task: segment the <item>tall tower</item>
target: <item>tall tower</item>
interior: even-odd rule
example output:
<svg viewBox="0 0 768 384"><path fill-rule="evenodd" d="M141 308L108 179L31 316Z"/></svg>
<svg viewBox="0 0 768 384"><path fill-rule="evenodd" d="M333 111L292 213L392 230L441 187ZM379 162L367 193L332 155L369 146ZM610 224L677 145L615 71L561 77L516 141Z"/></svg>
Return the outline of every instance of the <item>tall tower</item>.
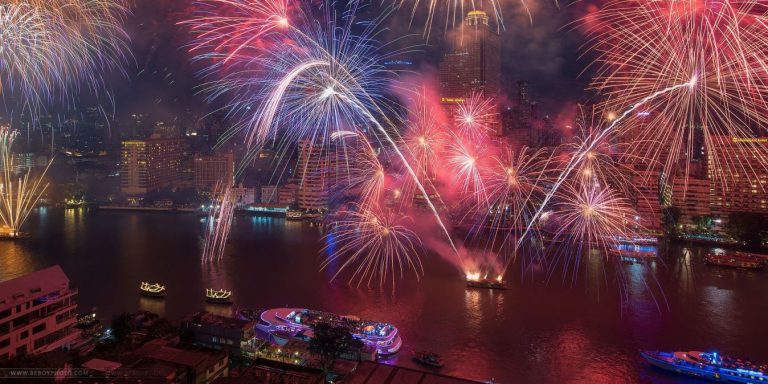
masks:
<svg viewBox="0 0 768 384"><path fill-rule="evenodd" d="M458 37L450 51L442 56L439 66L440 94L442 104L453 104L471 96L473 92L482 92L485 97L497 97L500 89L501 65L501 52L500 37L498 33L490 27L488 15L484 11L474 10L467 14Z"/></svg>

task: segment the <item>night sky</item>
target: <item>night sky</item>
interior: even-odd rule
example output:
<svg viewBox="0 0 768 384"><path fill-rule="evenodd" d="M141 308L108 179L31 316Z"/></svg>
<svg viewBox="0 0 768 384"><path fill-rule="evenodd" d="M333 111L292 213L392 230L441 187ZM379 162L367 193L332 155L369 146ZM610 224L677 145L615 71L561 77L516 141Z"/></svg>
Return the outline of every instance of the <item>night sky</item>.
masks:
<svg viewBox="0 0 768 384"><path fill-rule="evenodd" d="M200 111L210 110L196 88L201 82L195 75L197 68L191 64L185 46L189 38L187 31L177 23L189 17L191 0L141 0L136 2L132 16L127 22L126 27L131 39L132 58L126 68L126 74L113 74L111 83L115 96L118 117L149 110L156 116L171 116L189 108ZM580 74L589 62L585 59L579 59L579 47L585 38L573 27L568 25L575 17L576 7L561 2L558 7L554 1L529 1L534 23L531 23L518 1L505 1L502 60L504 87L511 100L515 98L515 81L522 79L529 80L534 91L534 98L542 102L542 110L555 115L564 104L580 100L589 77ZM383 23L388 30L381 36L386 39L406 36L401 44L417 46L421 52L413 55L425 73L432 73L446 38L445 17L438 17L433 26L431 38L427 42L422 36L424 22L421 13L410 23L411 5L406 5ZM384 9L377 0L365 10L364 14L377 15Z"/></svg>

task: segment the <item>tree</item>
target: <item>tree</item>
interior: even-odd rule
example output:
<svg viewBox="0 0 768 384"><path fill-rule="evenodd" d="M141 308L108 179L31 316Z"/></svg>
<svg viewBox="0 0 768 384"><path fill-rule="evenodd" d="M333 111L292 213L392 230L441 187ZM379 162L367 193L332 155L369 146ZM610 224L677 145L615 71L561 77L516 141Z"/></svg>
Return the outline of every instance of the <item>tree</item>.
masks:
<svg viewBox="0 0 768 384"><path fill-rule="evenodd" d="M313 329L313 336L310 342L310 350L320 356L322 368L325 372L329 372L332 368L336 360L344 353L359 351L362 347L362 342L354 338L348 328L343 326L336 326L323 322L315 325Z"/></svg>
<svg viewBox="0 0 768 384"><path fill-rule="evenodd" d="M672 206L668 207L665 207L662 212L663 216L663 222L665 230L669 234L678 234L678 224L680 220L681 212L680 208Z"/></svg>
<svg viewBox="0 0 768 384"><path fill-rule="evenodd" d="M177 328L166 318L159 318L152 322L147 331L149 338L158 338L163 337L167 335L173 334L178 332Z"/></svg>
<svg viewBox="0 0 768 384"><path fill-rule="evenodd" d="M768 234L768 218L763 214L751 212L734 212L729 215L729 220L726 229L729 235L741 242L745 242L748 246L755 247L760 246L765 238Z"/></svg>
<svg viewBox="0 0 768 384"><path fill-rule="evenodd" d="M120 315L113 318L111 324L112 334L115 340L119 343L126 341L130 335L133 329L133 322L134 320L132 315L124 312Z"/></svg>

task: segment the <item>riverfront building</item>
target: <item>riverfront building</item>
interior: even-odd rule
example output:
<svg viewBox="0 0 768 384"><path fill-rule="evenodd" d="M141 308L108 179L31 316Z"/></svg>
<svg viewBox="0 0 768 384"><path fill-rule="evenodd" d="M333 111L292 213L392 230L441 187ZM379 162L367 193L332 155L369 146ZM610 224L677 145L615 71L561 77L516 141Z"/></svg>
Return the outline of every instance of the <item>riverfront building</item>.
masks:
<svg viewBox="0 0 768 384"><path fill-rule="evenodd" d="M77 318L75 297L79 291L70 287L69 280L59 266L54 266L0 283L0 361L21 355L42 353L61 348L67 348L79 337L79 331L73 328Z"/></svg>

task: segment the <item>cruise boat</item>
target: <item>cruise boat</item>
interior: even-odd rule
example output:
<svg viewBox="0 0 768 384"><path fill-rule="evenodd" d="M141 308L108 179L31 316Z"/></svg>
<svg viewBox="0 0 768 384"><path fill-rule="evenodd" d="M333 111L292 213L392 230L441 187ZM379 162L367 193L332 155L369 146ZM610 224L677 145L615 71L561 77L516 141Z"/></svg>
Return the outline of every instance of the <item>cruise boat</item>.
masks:
<svg viewBox="0 0 768 384"><path fill-rule="evenodd" d="M709 265L757 270L763 269L766 265L766 261L751 254L739 252L727 252L725 253L711 253L704 257L705 263Z"/></svg>
<svg viewBox="0 0 768 384"><path fill-rule="evenodd" d="M288 336L295 338L306 337L311 337L311 332L314 325L321 322L348 327L355 338L360 340L369 347L375 348L376 354L380 356L392 355L398 352L402 345L402 340L396 327L391 324L359 319L352 316L343 316L331 313L314 310L298 308L275 308L262 311L256 328L270 335L277 335L281 338Z"/></svg>
<svg viewBox="0 0 768 384"><path fill-rule="evenodd" d="M231 297L232 299L232 291L228 291L223 289L216 290L209 287L206 291L206 301L210 303L221 304L231 304L232 302Z"/></svg>
<svg viewBox="0 0 768 384"><path fill-rule="evenodd" d="M608 249L608 254L611 256L630 261L638 261L649 260L657 257L658 250L656 246L650 245L615 244Z"/></svg>
<svg viewBox="0 0 768 384"><path fill-rule="evenodd" d="M679 352L640 351L641 356L652 365L662 369L680 374L704 379L734 383L760 383L768 381L768 365L758 365L745 360L735 358L719 354L715 352L701 352L697 351Z"/></svg>
<svg viewBox="0 0 768 384"><path fill-rule="evenodd" d="M166 294L166 287L157 283L153 283L151 284L147 282L142 282L140 286L140 294L145 296L152 297L164 297Z"/></svg>

